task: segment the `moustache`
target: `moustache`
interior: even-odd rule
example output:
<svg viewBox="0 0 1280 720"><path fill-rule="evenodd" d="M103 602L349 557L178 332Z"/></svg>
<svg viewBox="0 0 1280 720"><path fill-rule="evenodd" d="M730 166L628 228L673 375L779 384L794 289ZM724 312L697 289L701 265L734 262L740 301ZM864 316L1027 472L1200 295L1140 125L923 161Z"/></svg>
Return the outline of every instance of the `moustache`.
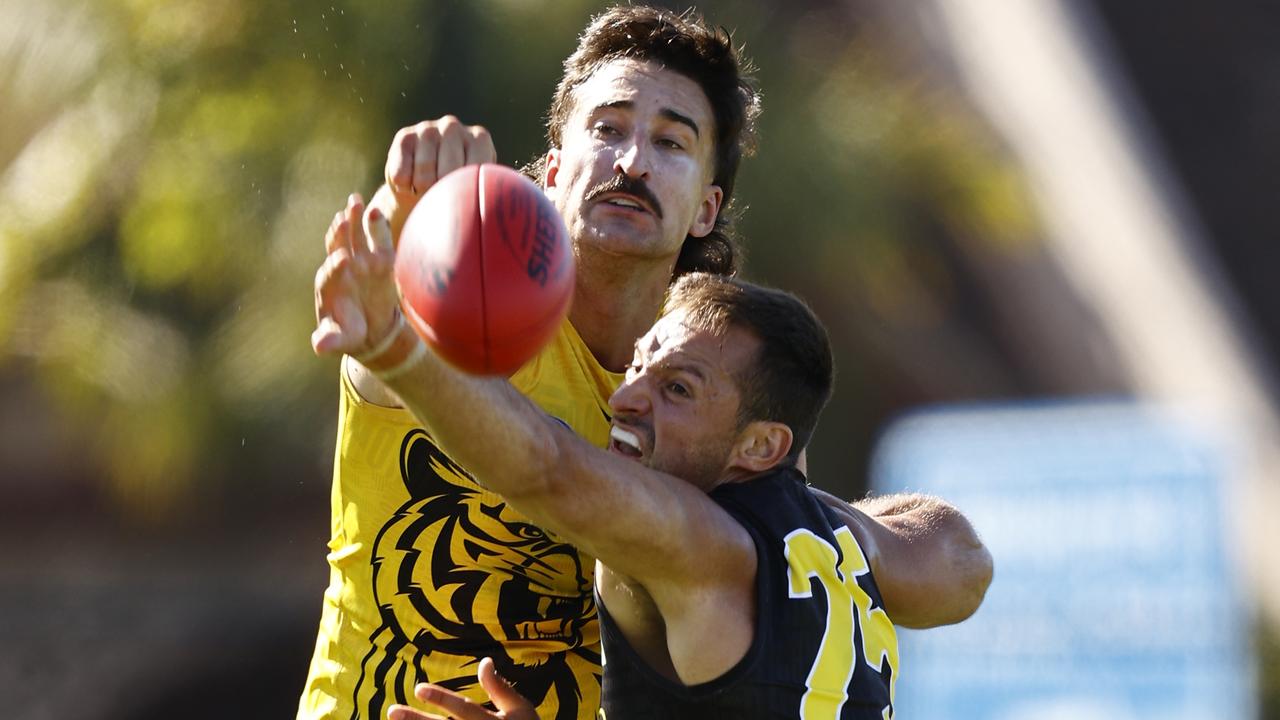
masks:
<svg viewBox="0 0 1280 720"><path fill-rule="evenodd" d="M620 172L609 180L597 185L589 190L586 197L587 202L591 202L603 195L613 193L632 195L648 205L660 220L663 216L663 212L658 200L643 180L625 174Z"/></svg>

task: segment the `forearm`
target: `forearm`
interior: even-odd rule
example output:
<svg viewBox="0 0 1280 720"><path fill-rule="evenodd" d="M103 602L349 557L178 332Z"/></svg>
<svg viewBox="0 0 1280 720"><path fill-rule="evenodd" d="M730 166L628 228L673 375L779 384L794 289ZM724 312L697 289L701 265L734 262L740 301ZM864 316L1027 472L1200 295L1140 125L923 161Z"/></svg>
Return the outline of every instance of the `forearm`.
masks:
<svg viewBox="0 0 1280 720"><path fill-rule="evenodd" d="M417 362L393 377L382 376L383 382L398 395L403 404L425 425L442 448L489 490L505 496L537 492L552 476L558 450L556 435L547 415L502 378L472 376L455 369L429 350Z"/></svg>
<svg viewBox="0 0 1280 720"><path fill-rule="evenodd" d="M452 458L469 471L480 485L500 496L535 525L552 532L595 557L608 560L621 571L642 580L675 575L707 577L706 568L688 569L697 563L670 558L672 548L655 542L653 538L694 537L704 549L718 545L718 551L733 558L741 548L754 557L754 546L743 530L738 547L720 537L717 544L710 539L734 521L691 485L657 473L634 462L606 454L545 413L504 379L472 376L455 369L429 351L402 371L379 375ZM684 517L698 532L682 533L661 531ZM662 551L636 552L657 545Z"/></svg>

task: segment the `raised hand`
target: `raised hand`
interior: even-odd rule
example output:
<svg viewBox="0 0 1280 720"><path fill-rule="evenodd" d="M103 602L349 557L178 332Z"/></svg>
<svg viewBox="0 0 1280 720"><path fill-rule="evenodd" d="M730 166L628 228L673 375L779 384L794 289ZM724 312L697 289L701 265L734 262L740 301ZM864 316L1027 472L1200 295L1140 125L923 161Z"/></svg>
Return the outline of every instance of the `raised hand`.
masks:
<svg viewBox="0 0 1280 720"><path fill-rule="evenodd" d="M366 212L359 194L352 194L344 209L335 215L325 235L326 257L315 276L315 305L317 326L311 338L314 351L318 354L346 353L358 357L370 355L398 328L398 297L392 274L394 254L389 226L381 212L376 207Z"/></svg>
<svg viewBox="0 0 1280 720"><path fill-rule="evenodd" d="M398 131L389 150L385 170L386 185L379 191L372 204L383 212L390 221L392 237L397 239L405 219L424 193L446 174L465 165L496 162L496 152L488 130L480 125L465 125L451 114L438 119L425 121Z"/></svg>

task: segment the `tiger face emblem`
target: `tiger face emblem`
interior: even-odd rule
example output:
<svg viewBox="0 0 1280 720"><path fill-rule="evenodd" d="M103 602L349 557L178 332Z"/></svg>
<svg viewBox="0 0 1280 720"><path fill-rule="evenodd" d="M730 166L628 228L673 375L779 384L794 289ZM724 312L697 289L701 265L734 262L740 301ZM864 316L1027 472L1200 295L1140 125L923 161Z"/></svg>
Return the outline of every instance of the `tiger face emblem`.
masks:
<svg viewBox="0 0 1280 720"><path fill-rule="evenodd" d="M426 432L417 428L405 435L400 454L400 475L410 496L378 533L374 548L373 589L382 623L369 640L386 651L384 657L366 659L357 686L357 715L362 705L370 719L384 716L387 702L401 702L413 683L428 680L462 692L474 686L476 665L481 657L492 657L498 670L540 708L543 717L577 718L584 683L599 683L598 629L592 592L593 561L524 520L495 496L482 490L465 470L444 454Z"/></svg>

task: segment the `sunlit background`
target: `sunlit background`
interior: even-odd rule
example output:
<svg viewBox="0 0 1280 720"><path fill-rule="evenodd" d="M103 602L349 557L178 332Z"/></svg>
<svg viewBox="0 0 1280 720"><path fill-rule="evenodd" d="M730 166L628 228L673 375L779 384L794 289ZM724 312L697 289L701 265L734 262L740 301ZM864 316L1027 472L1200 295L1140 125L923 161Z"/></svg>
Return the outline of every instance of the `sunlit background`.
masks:
<svg viewBox="0 0 1280 720"><path fill-rule="evenodd" d="M386 3L221 0L0 0L0 535L0 694L9 715L26 718L281 717L293 714L311 653L323 586L337 401L337 363L311 355L312 277L322 257L322 231L349 191L373 192L396 128L448 112L491 129L501 161L519 165L543 150L543 117L562 62L598 3L581 0L487 0ZM836 395L811 446L812 481L851 498L866 492L877 440L903 413L956 403L1015 409L1073 399L1141 400L1199 418L1220 448L1215 495L1223 504L1222 541L1244 602L1240 610L1258 717L1280 718L1279 434L1272 377L1280 337L1276 202L1280 194L1280 7L1234 3L978 0L773 2L703 2L704 14L730 29L758 66L765 107L758 155L744 163L737 192L748 253L746 276L797 291L831 327L839 372ZM911 653L904 652L900 694L911 684ZM974 517L996 525L1002 518L975 507Z"/></svg>

